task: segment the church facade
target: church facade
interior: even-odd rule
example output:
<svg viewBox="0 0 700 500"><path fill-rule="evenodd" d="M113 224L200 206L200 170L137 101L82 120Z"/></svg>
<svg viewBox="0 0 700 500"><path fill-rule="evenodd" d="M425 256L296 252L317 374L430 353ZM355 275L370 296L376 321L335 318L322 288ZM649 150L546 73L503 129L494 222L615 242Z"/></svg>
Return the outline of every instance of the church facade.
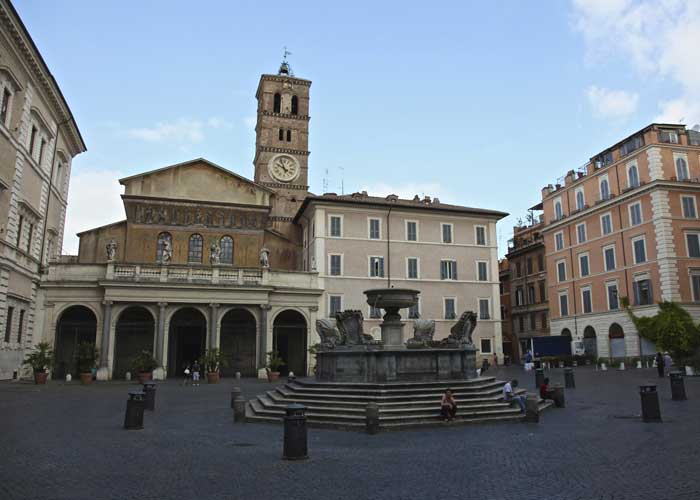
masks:
<svg viewBox="0 0 700 500"><path fill-rule="evenodd" d="M79 255L56 258L42 277L39 289L42 307L37 325L43 339L53 344L57 357L53 378L75 372L74 353L80 341L95 342L100 352L98 379L123 378L138 351L152 351L158 363L156 378L179 376L187 365L209 348L219 347L232 361L222 375L262 376L269 351L276 350L285 361L282 373L310 374L314 362L308 348L318 340L314 326L317 319L347 308L361 309L367 318L367 330L379 338L377 312L365 305L363 289L385 285L385 276L393 274L395 284L425 291L420 310L409 311L405 316L438 319L437 337L446 336L462 310L481 310L482 319L476 333L485 355L501 354L496 236L495 223L506 213L441 204L438 200L401 200L396 197L374 198L360 192L348 197L329 194L314 196L308 192L309 81L293 76L284 62L277 75L262 75L256 94L258 103L253 181L201 158L121 179L126 220L80 233ZM406 274L398 271L406 264Z"/></svg>

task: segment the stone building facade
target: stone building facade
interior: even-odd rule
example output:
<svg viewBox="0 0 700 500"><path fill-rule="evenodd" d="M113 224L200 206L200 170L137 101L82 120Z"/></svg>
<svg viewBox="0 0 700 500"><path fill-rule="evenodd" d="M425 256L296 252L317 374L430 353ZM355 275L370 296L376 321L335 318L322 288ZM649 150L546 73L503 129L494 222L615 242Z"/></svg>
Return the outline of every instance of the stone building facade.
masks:
<svg viewBox="0 0 700 500"><path fill-rule="evenodd" d="M547 275L544 239L542 233L544 223L543 219L533 217L528 224L514 227L514 236L509 242L508 252L506 256L509 268L509 281L508 285L510 292L510 326L517 343L516 349L520 356L530 348L530 338L540 336L549 335L549 312L547 290ZM541 209L541 205L537 205L532 209Z"/></svg>
<svg viewBox="0 0 700 500"><path fill-rule="evenodd" d="M436 320L435 338L445 338L461 313L467 310L478 312L479 318L473 339L479 355L493 359L493 355L503 359L500 311L496 222L508 214L498 211L451 205L430 198L407 200L392 195L385 198L369 196L365 191L348 195L328 194L306 198L295 218L303 232L303 269L317 270L324 293L320 306L320 314L331 318L337 310L353 309L363 311L367 331L378 338L382 312L368 305L363 291L371 288L392 287L420 290L419 303L413 310L405 311L408 321L405 333L410 337L412 330L411 319L421 317Z"/></svg>
<svg viewBox="0 0 700 500"><path fill-rule="evenodd" d="M42 306L37 291L42 269L61 251L72 159L86 148L71 112L56 82L12 4L6 0L0 0L0 336L0 379L16 378L21 371L25 350L37 341L37 315Z"/></svg>
<svg viewBox="0 0 700 500"><path fill-rule="evenodd" d="M683 305L696 320L700 318L700 223L697 200L700 192L700 132L676 124L652 124L596 155L579 171L569 171L563 180L542 189L545 225L542 231L545 243L552 333L572 335L576 350L602 357L622 358L653 354L654 346L639 337L631 321L621 306L621 297L627 297L637 315L652 315L658 310L658 301L674 301Z"/></svg>

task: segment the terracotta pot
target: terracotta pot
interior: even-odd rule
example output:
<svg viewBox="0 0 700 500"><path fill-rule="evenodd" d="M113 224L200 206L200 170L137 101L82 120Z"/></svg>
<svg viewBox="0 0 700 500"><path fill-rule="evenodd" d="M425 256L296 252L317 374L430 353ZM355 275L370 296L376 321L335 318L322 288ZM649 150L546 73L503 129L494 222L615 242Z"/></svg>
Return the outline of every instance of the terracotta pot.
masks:
<svg viewBox="0 0 700 500"><path fill-rule="evenodd" d="M215 384L219 382L220 378L220 373L218 372L207 372L207 380L209 384Z"/></svg>
<svg viewBox="0 0 700 500"><path fill-rule="evenodd" d="M82 384L84 385L88 385L92 384L93 380L91 371L86 373L80 373L80 379Z"/></svg>
<svg viewBox="0 0 700 500"><path fill-rule="evenodd" d="M144 382L152 380L152 372L139 372L138 375L138 379L140 384L143 384Z"/></svg>
<svg viewBox="0 0 700 500"><path fill-rule="evenodd" d="M35 384L42 385L46 383L47 377L48 376L47 372L34 372L34 376Z"/></svg>
<svg viewBox="0 0 700 500"><path fill-rule="evenodd" d="M268 371L267 373L268 377L268 381L271 382L278 380L280 375L280 372L274 371Z"/></svg>

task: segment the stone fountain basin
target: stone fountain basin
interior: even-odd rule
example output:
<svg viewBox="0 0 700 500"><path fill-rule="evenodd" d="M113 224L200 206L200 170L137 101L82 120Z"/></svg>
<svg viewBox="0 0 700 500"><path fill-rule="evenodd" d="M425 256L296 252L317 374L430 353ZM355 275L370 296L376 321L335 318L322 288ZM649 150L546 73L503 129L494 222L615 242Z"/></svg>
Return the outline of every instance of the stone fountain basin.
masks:
<svg viewBox="0 0 700 500"><path fill-rule="evenodd" d="M374 289L363 291L367 298L367 303L372 306L387 310L392 309L398 309L409 308L418 302L419 290L398 288L386 288L382 289Z"/></svg>

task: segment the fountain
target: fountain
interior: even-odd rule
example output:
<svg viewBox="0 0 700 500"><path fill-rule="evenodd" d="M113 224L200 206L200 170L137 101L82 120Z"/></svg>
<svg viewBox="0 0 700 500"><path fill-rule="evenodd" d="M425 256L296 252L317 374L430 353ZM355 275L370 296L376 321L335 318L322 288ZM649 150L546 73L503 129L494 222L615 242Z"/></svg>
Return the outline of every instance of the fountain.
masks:
<svg viewBox="0 0 700 500"><path fill-rule="evenodd" d="M322 342L316 356L317 365L316 376L319 381L383 383L388 382L413 381L463 380L476 378L475 348L471 340L471 335L476 325L476 314L469 311L464 313L452 328L450 336L440 341L433 341L434 320L419 320L414 323L414 337L404 343L403 324L399 310L409 308L417 303L419 290L395 288L365 290L369 305L386 310L381 326L381 341L377 341L363 332L363 319L361 311L347 310L336 314L335 324L330 320L317 320L316 327Z"/></svg>

